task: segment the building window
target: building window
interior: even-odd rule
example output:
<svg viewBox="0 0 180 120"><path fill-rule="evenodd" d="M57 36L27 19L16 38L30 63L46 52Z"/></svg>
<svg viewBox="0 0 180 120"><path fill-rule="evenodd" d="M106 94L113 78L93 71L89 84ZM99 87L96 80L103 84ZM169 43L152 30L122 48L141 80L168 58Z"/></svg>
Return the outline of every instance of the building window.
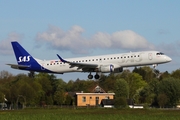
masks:
<svg viewBox="0 0 180 120"><path fill-rule="evenodd" d="M96 97L96 100L99 100L99 97Z"/></svg>
<svg viewBox="0 0 180 120"><path fill-rule="evenodd" d="M105 96L105 99L110 99L110 97L109 96Z"/></svg>
<svg viewBox="0 0 180 120"><path fill-rule="evenodd" d="M82 102L86 102L86 97L82 97Z"/></svg>

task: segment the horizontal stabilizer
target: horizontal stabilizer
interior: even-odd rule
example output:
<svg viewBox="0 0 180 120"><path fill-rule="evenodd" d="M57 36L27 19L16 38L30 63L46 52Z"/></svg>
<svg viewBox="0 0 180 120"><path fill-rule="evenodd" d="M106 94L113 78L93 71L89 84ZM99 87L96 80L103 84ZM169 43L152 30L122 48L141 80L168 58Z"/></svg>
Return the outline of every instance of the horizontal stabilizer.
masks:
<svg viewBox="0 0 180 120"><path fill-rule="evenodd" d="M23 65L11 64L5 64L11 66L11 68L18 69L25 68L29 68L31 66Z"/></svg>

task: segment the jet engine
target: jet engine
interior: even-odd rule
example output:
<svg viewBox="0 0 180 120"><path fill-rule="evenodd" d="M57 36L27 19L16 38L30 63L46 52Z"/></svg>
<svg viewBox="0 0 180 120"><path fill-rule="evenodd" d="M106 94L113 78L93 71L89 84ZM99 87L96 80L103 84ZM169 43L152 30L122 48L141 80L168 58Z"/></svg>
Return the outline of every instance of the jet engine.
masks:
<svg viewBox="0 0 180 120"><path fill-rule="evenodd" d="M114 72L114 66L110 64L111 65L103 65L99 67L98 71L103 73Z"/></svg>

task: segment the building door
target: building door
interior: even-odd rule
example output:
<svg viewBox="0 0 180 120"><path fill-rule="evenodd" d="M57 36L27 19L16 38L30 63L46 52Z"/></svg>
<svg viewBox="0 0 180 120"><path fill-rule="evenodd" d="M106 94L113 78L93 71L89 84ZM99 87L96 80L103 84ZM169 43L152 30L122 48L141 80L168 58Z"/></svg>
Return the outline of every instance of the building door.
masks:
<svg viewBox="0 0 180 120"><path fill-rule="evenodd" d="M99 104L99 97L96 97L96 106L100 105Z"/></svg>

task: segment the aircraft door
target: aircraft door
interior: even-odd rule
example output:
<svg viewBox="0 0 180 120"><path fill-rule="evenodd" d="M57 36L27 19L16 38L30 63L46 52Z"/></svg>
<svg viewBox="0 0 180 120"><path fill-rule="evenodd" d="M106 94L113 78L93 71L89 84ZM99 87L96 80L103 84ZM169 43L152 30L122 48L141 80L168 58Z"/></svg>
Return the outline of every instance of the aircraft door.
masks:
<svg viewBox="0 0 180 120"><path fill-rule="evenodd" d="M153 54L152 53L148 53L148 59L151 60L153 59Z"/></svg>

